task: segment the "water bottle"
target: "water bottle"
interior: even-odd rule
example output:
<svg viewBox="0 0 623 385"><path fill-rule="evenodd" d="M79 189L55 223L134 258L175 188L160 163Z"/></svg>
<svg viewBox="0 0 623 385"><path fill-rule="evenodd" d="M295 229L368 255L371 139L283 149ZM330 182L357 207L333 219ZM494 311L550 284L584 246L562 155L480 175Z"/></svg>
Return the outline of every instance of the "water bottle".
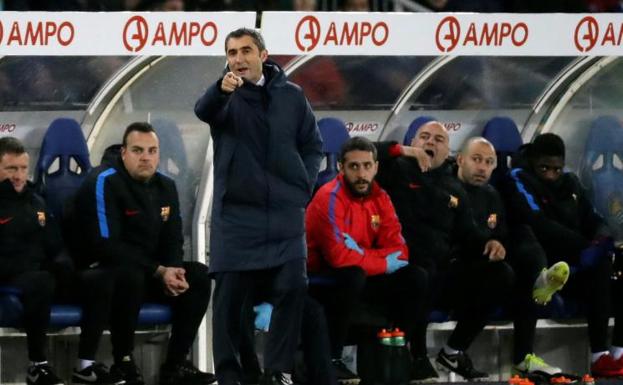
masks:
<svg viewBox="0 0 623 385"><path fill-rule="evenodd" d="M405 333L396 327L391 333L392 351L392 371L392 377L391 384L400 385L409 383L410 379L411 360L409 351L406 345Z"/></svg>
<svg viewBox="0 0 623 385"><path fill-rule="evenodd" d="M386 329L381 329L377 334L377 338L379 342L378 347L378 364L376 372L375 381L376 384L392 384L393 378L392 374L393 360L392 353L394 349L393 344L392 333Z"/></svg>

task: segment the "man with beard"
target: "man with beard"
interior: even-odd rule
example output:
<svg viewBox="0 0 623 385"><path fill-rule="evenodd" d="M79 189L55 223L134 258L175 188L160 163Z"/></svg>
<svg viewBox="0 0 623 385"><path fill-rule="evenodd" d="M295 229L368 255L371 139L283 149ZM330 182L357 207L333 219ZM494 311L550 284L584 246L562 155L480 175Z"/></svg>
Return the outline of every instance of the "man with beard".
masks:
<svg viewBox="0 0 623 385"><path fill-rule="evenodd" d="M341 360L343 346L347 335L354 307L360 301L387 306L386 314L405 332L408 341L413 340L413 327L425 317L423 307L426 282L426 276L422 268L408 264L408 252L394 208L388 196L374 180L378 167L376 147L368 140L360 137L350 138L342 147L338 164L340 172L336 178L320 188L307 209L306 219L308 254L308 270L312 273L329 278L334 284L320 288L313 288L312 294L324 305L329 327L332 359L338 380L342 383L356 383L359 379L349 371Z"/></svg>
<svg viewBox="0 0 623 385"><path fill-rule="evenodd" d="M585 191L575 174L563 171L565 164L565 147L561 138L552 133L538 135L533 142L523 148L517 161L524 167L512 169L510 180L504 192L510 221L513 225L527 225L532 232L521 235L518 243L528 245L535 251L531 254L545 253L540 266L536 266L536 275L546 263L564 261L570 265L572 273L562 294L578 297L585 306L592 357L591 372L596 377L623 377L623 315L621 306L615 306L615 325L612 337L613 346L609 350L608 337L608 321L612 311L610 278L612 269L611 259L608 255L614 250L609 230L588 199ZM526 352L531 352L534 335L527 342ZM616 284L616 297L620 298L621 284Z"/></svg>
<svg viewBox="0 0 623 385"><path fill-rule="evenodd" d="M475 369L466 351L486 324L491 309L505 298L513 282L513 271L504 261L506 251L495 233L480 230L475 223L474 212L470 205L468 196L460 181L453 174L453 163L448 160L449 150L449 136L444 126L437 121L430 121L420 127L411 142L411 146L402 146L396 143L379 143L380 170L379 182L388 192L396 208L410 252L410 264L422 266L428 273L428 310L435 306L453 310L457 324L444 347L438 352L437 363L467 379L488 377L486 373ZM412 380L435 378L437 374L427 357L426 346L427 319L423 318L423 322L417 325L415 333L416 340L412 347L415 359ZM480 183L488 176L481 172L474 180Z"/></svg>

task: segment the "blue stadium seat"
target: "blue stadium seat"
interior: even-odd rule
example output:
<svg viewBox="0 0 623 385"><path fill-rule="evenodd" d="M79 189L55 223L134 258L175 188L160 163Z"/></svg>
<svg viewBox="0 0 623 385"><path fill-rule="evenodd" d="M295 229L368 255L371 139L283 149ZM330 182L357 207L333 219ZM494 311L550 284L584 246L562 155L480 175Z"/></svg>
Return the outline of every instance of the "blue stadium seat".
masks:
<svg viewBox="0 0 623 385"><path fill-rule="evenodd" d="M618 237L623 237L623 127L620 120L611 116L603 116L594 120L591 125L584 152L580 169L580 174L582 181L591 193L592 201L597 211L604 216Z"/></svg>
<svg viewBox="0 0 623 385"><path fill-rule="evenodd" d="M329 117L318 120L318 124L319 129L323 142L323 146L322 150L325 156L326 162L326 168L319 172L315 188L316 190L321 186L328 182L337 176L338 172L337 166L339 154L342 144L347 141L350 137L345 125L342 121L336 118Z"/></svg>
<svg viewBox="0 0 623 385"><path fill-rule="evenodd" d="M407 131L404 136L403 141L403 145L410 146L412 141L416 134L418 129L423 125L431 121L435 121L438 120L431 116L422 116L413 120L409 126Z"/></svg>
<svg viewBox="0 0 623 385"><path fill-rule="evenodd" d="M73 119L65 118L58 118L51 123L44 137L35 171L36 175L35 184L39 192L43 197L52 213L58 218L63 218L65 203L77 190L88 173L91 167L87 145L79 123Z"/></svg>
<svg viewBox="0 0 623 385"><path fill-rule="evenodd" d="M489 183L496 187L500 182L508 173L510 160L512 156L519 148L523 143L518 127L511 118L505 117L494 117L486 123L483 131L482 136L491 142L495 148L497 157L497 167L493 172Z"/></svg>
<svg viewBox="0 0 623 385"><path fill-rule="evenodd" d="M14 287L8 286L0 286L0 327L12 327L19 325L23 307L19 297L20 291Z"/></svg>

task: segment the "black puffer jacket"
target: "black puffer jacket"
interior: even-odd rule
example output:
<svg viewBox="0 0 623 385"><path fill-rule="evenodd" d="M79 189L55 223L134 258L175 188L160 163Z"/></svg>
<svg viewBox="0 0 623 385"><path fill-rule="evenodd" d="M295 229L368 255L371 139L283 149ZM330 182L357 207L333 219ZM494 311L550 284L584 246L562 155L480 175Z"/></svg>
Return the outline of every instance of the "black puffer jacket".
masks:
<svg viewBox="0 0 623 385"><path fill-rule="evenodd" d="M284 71L273 63L267 61L264 65L265 86L258 86L245 81L243 86L228 94L221 92L221 79L212 85L196 103L195 112L199 119L210 124L210 133L214 142L214 191L211 224L210 253L210 272L265 269L278 266L289 260L305 258L306 250L304 235L304 212L311 195L322 157L322 143L313 113L300 88L287 81Z"/></svg>

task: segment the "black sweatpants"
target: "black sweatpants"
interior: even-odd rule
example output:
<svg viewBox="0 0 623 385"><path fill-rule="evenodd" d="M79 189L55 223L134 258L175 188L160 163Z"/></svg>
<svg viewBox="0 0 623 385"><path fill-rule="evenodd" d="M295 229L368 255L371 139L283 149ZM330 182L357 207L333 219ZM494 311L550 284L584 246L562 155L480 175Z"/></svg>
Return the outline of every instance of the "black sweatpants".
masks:
<svg viewBox="0 0 623 385"><path fill-rule="evenodd" d="M184 360L189 352L209 303L211 283L206 265L196 262L184 262L185 276L190 288L181 295L174 297L166 296L159 280L148 275L141 269L127 267L90 269L81 272L83 318L81 326L82 331L79 349L79 357L83 359L94 359L102 332L110 324L114 360L119 361L124 356L131 354L134 348L134 336L141 304L145 302L159 302L172 306L172 327L166 361L173 364Z"/></svg>
<svg viewBox="0 0 623 385"><path fill-rule="evenodd" d="M453 310L453 315L457 323L447 342L450 347L463 351L467 350L477 336L486 325L492 310L498 305L502 304L510 295L514 282L514 274L509 264L503 261L491 262L482 255L471 259L456 259L452 261L446 271L432 274L431 288L432 300L431 304ZM418 325L417 335L420 344L425 343L426 333L426 326ZM441 293L437 298L435 293Z"/></svg>
<svg viewBox="0 0 623 385"><path fill-rule="evenodd" d="M46 344L47 340L46 335L50 319L50 309L55 293L56 282L53 276L49 271L40 271L27 272L3 280L0 284L13 286L21 290L20 298L23 308L23 323L27 336L28 355L30 360L34 362L41 362L46 360Z"/></svg>
<svg viewBox="0 0 623 385"><path fill-rule="evenodd" d="M263 270L223 272L215 273L216 286L214 295L213 316L213 350L217 380L222 385L236 384L241 378L242 370L239 358L243 328L248 324L242 320L244 314L248 314L248 309L243 311L244 306L251 306L252 301L247 298L253 295L256 287L270 287L270 301L274 306L264 356L264 368L269 370L291 372L294 365L294 357L300 333L302 315L307 286L305 258L288 261L279 267Z"/></svg>
<svg viewBox="0 0 623 385"><path fill-rule="evenodd" d="M330 335L332 358L340 358L346 341L353 314L360 302L373 304L381 309L395 325L403 330L412 347L416 345L414 330L417 324L423 323L426 318L427 274L422 268L412 265L408 265L391 274L366 277L365 271L358 267L349 267L337 269L322 274L336 284L327 286L313 286L311 291L316 299L324 306Z"/></svg>

